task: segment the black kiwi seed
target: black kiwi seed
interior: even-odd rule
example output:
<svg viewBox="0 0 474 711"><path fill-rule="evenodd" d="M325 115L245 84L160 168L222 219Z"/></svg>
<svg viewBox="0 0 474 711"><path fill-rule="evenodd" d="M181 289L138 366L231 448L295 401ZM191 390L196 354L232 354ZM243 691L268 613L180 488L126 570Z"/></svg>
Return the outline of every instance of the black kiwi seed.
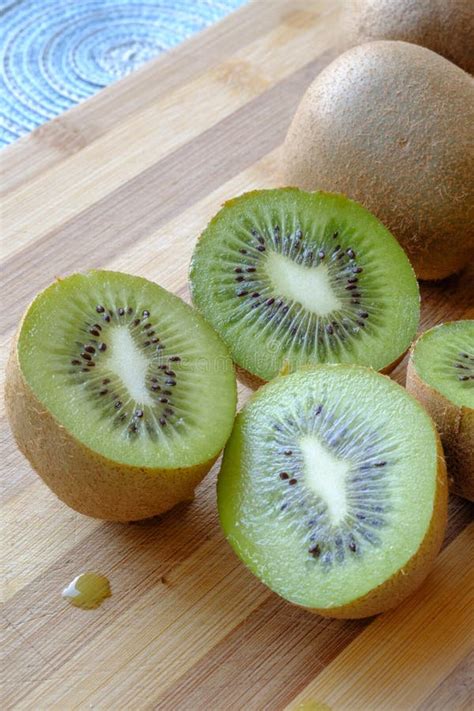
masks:
<svg viewBox="0 0 474 711"><path fill-rule="evenodd" d="M317 543L316 545L309 548L309 552L312 556L317 557L319 557L321 552L320 546Z"/></svg>
<svg viewBox="0 0 474 711"><path fill-rule="evenodd" d="M91 354L94 354L95 352L95 348L92 346L86 345L84 348L85 351Z"/></svg>
<svg viewBox="0 0 474 711"><path fill-rule="evenodd" d="M150 316L150 312L146 309L142 311L142 315L144 318L148 318Z"/></svg>
<svg viewBox="0 0 474 711"><path fill-rule="evenodd" d="M102 352L106 350L107 347L105 343L104 342L100 342L98 346L98 350Z"/></svg>
<svg viewBox="0 0 474 711"><path fill-rule="evenodd" d="M90 361L92 358L90 354L85 352L81 352L81 354L80 354L83 359L87 361Z"/></svg>
<svg viewBox="0 0 474 711"><path fill-rule="evenodd" d="M108 392L108 390L106 389L101 389L99 392L100 395L106 395Z"/></svg>
<svg viewBox="0 0 474 711"><path fill-rule="evenodd" d="M293 485L297 484L297 479L293 478L291 479L290 479L288 483L290 484L288 485Z"/></svg>
<svg viewBox="0 0 474 711"><path fill-rule="evenodd" d="M109 315L108 314L104 314L103 318L105 322L110 322L110 320L111 320Z"/></svg>
<svg viewBox="0 0 474 711"><path fill-rule="evenodd" d="M123 316L125 313L125 309L123 307L119 307L117 311L117 312L119 316Z"/></svg>
<svg viewBox="0 0 474 711"><path fill-rule="evenodd" d="M102 384L105 385L109 384L110 383L110 379L109 378L105 378L102 380Z"/></svg>
<svg viewBox="0 0 474 711"><path fill-rule="evenodd" d="M135 319L132 323L133 326L138 326L140 323L140 319L136 318L138 319Z"/></svg>
<svg viewBox="0 0 474 711"><path fill-rule="evenodd" d="M96 308L96 312L98 313L102 313L106 310L105 309L102 305L97 305Z"/></svg>
<svg viewBox="0 0 474 711"><path fill-rule="evenodd" d="M93 335L99 337L100 335L100 331L95 328L91 328L89 331L91 335Z"/></svg>
<svg viewBox="0 0 474 711"><path fill-rule="evenodd" d="M346 254L352 259L354 259L356 256L355 251L350 248L346 250Z"/></svg>
<svg viewBox="0 0 474 711"><path fill-rule="evenodd" d="M73 359L71 362L72 365L80 365L81 363L81 361L77 359Z"/></svg>
<svg viewBox="0 0 474 711"><path fill-rule="evenodd" d="M181 360L182 359L178 356L170 356L168 360L171 362L180 362Z"/></svg>
<svg viewBox="0 0 474 711"><path fill-rule="evenodd" d="M119 400L117 400L114 405L115 409L120 409L122 406L122 402Z"/></svg>
<svg viewBox="0 0 474 711"><path fill-rule="evenodd" d="M282 480L285 480L289 478L289 476L287 472L281 472L279 475Z"/></svg>

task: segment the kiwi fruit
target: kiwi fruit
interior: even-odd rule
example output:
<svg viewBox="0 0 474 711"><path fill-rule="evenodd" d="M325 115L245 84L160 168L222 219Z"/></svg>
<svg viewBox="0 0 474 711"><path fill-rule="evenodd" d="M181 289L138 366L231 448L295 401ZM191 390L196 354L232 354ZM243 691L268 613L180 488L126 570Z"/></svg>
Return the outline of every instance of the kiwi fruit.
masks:
<svg viewBox="0 0 474 711"><path fill-rule="evenodd" d="M390 369L406 351L415 335L419 318L419 291L413 270L404 252L385 227L363 207L341 195L305 192L295 188L252 191L227 202L211 222L198 241L191 262L190 278L193 303L226 342L237 365L252 386L272 379L282 368L291 371L303 365L325 362L354 362L370 366L377 370Z"/></svg>
<svg viewBox="0 0 474 711"><path fill-rule="evenodd" d="M93 517L124 522L158 515L181 501L192 498L194 489L210 468L230 435L236 406L236 383L232 361L224 344L203 319L189 306L157 285L145 279L111 271L92 271L58 280L37 296L25 313L13 343L7 371L6 398L8 416L17 445L53 492L73 509Z"/></svg>
<svg viewBox="0 0 474 711"><path fill-rule="evenodd" d="M344 30L350 42L358 44L375 40L401 40L423 46L443 56L468 72L474 73L474 54L473 47L474 25L474 3L470 0L350 0L345 3Z"/></svg>
<svg viewBox="0 0 474 711"><path fill-rule="evenodd" d="M423 47L399 41L378 41L354 47L341 55L321 72L306 92L291 123L282 152L285 182L309 190L326 190L340 192L360 202L380 219L401 243L420 279L441 279L461 270L474 256L474 147L472 127L474 123L474 81L468 74L447 60Z"/></svg>
<svg viewBox="0 0 474 711"><path fill-rule="evenodd" d="M474 502L474 320L461 320L440 325L427 331L420 336L411 349L407 373L406 387L424 406L438 427L446 457L451 488L456 493Z"/></svg>
<svg viewBox="0 0 474 711"><path fill-rule="evenodd" d="M447 486L444 460L435 425L421 405L393 380L365 367L343 364L329 364L297 371L276 379L256 391L236 419L230 439L226 446L218 479L218 505L220 520L225 536L239 557L263 583L287 600L325 616L347 618L371 616L397 605L424 580L442 543L447 519Z"/></svg>

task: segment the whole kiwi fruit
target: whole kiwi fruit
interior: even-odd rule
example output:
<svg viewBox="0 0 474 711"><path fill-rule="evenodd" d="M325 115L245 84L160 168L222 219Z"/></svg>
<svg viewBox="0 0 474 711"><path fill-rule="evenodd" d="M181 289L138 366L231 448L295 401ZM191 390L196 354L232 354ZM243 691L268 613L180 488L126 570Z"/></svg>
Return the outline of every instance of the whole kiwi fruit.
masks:
<svg viewBox="0 0 474 711"><path fill-rule="evenodd" d="M344 23L347 37L352 44L359 44L374 40L401 40L423 46L443 56L470 73L474 73L474 54L473 47L474 25L474 3L470 0L349 0L345 4Z"/></svg>
<svg viewBox="0 0 474 711"><path fill-rule="evenodd" d="M394 234L408 254L418 277L422 279L441 279L460 270L474 255L474 81L468 74L432 51L416 45L397 41L378 41L354 47L341 55L321 72L306 92L290 126L283 150L285 182L309 190L319 189L343 193L360 202L377 216Z"/></svg>

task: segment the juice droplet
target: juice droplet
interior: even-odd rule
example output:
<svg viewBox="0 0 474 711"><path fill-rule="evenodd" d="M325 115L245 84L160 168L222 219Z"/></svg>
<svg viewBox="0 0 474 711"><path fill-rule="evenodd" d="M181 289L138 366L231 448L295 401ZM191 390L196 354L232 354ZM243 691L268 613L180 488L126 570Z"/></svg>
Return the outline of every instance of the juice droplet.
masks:
<svg viewBox="0 0 474 711"><path fill-rule="evenodd" d="M111 590L109 580L104 576L100 574L92 572L85 572L72 580L62 593L62 597L67 600L71 604L82 609L94 609L100 606L104 599L111 596Z"/></svg>

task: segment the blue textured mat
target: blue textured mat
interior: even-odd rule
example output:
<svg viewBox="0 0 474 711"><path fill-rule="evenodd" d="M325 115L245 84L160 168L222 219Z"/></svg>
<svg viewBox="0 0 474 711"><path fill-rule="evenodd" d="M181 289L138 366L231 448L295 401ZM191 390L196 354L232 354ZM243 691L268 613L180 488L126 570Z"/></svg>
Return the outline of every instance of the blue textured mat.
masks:
<svg viewBox="0 0 474 711"><path fill-rule="evenodd" d="M0 48L1 68L0 91L0 147L12 142L36 127L129 73L139 66L220 19L231 11L244 4L248 0L0 0Z"/></svg>

